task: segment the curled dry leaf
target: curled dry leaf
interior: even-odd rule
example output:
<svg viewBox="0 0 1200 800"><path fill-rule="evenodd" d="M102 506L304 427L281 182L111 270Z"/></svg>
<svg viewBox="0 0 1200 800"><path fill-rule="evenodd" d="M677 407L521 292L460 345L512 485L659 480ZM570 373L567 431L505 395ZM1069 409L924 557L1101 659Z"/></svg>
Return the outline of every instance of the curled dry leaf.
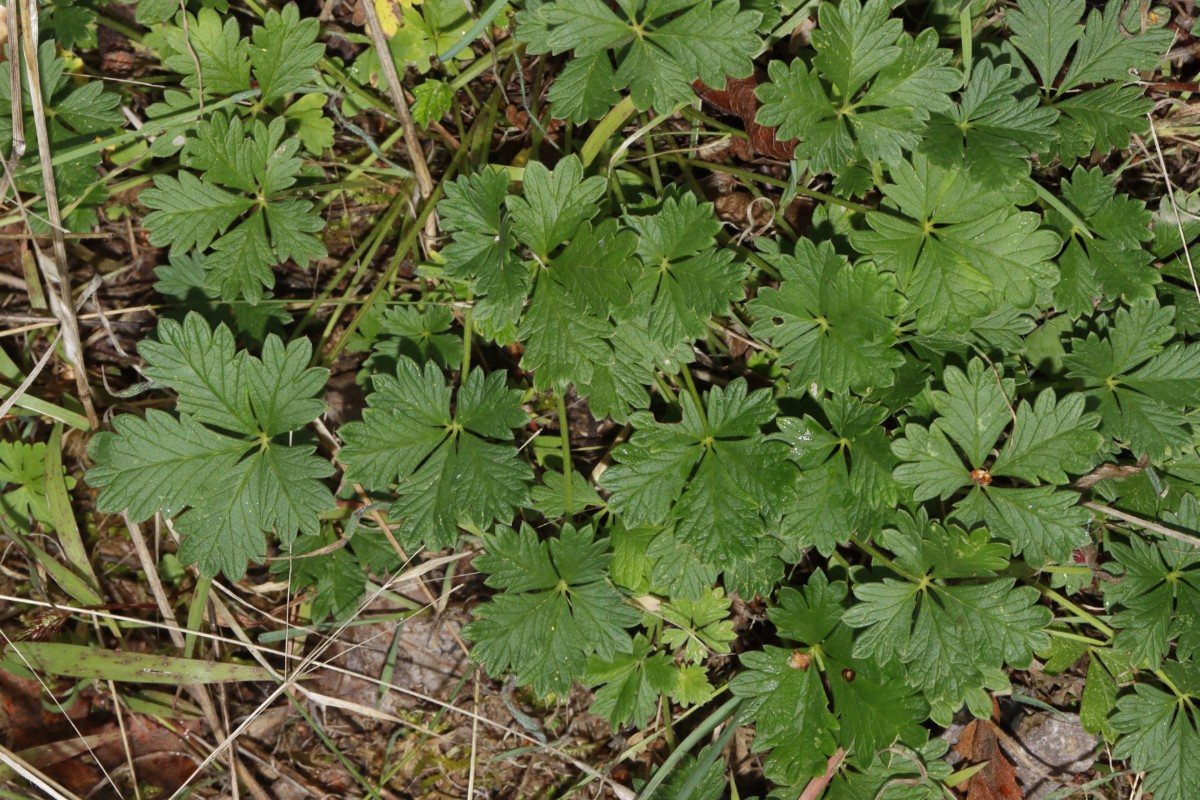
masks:
<svg viewBox="0 0 1200 800"><path fill-rule="evenodd" d="M757 70L747 78L728 78L724 90L713 89L700 81L693 82L693 88L705 102L724 113L736 116L741 119L748 135L751 154L783 160L791 160L797 140L778 141L775 128L761 125L754 120L760 104L755 93L758 84L767 77L761 70Z"/></svg>
<svg viewBox="0 0 1200 800"><path fill-rule="evenodd" d="M989 720L975 719L966 726L955 748L967 764L987 763L980 771L973 775L967 785L965 800L1023 800L1024 794L1016 781L1016 771L1013 765L1002 752L994 724Z"/></svg>

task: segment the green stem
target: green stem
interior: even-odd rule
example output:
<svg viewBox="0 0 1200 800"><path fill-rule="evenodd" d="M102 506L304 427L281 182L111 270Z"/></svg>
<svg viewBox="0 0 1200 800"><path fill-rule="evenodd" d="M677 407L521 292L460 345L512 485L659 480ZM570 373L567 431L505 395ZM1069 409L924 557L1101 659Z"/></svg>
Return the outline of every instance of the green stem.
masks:
<svg viewBox="0 0 1200 800"><path fill-rule="evenodd" d="M364 239L350 256L343 261L340 268L313 303L295 328L294 337L299 337L311 323L319 309L327 302L335 289L350 270L356 267L354 278L343 298L351 298L359 283L369 271L369 266L379 249L390 237L394 222L407 207L406 196L398 193L380 221ZM342 306L335 309L327 323L318 345L314 350L314 363L319 360L324 342L336 328L342 312Z"/></svg>
<svg viewBox="0 0 1200 800"><path fill-rule="evenodd" d="M406 254L412 247L422 229L425 220L434 210L442 195L445 184L452 179L472 149L470 144L464 141L451 160L437 186L421 208L396 248L396 252L384 275L376 283L374 287L362 304L358 313L342 333L339 339L324 357L325 363L333 363L357 328L363 318L385 289L390 284ZM491 115L480 115L472 128L472 137L477 137L480 131L490 131ZM492 95L493 101L499 94L497 89Z"/></svg>
<svg viewBox="0 0 1200 800"><path fill-rule="evenodd" d="M705 409L700 397L689 369L684 363L681 367L681 373L689 393L694 402L706 430L708 429L708 423Z"/></svg>
<svg viewBox="0 0 1200 800"><path fill-rule="evenodd" d="M567 414L564 391L556 391L556 398L560 429L560 435L563 465L564 485L565 519L568 524L573 523L572 472L571 454L569 436L569 422Z"/></svg>
<svg viewBox="0 0 1200 800"><path fill-rule="evenodd" d="M1046 586L1039 584L1034 584L1042 594L1063 608L1074 613L1111 640L1114 635L1114 629L1101 621L1096 617L1058 592Z"/></svg>
<svg viewBox="0 0 1200 800"><path fill-rule="evenodd" d="M467 378L470 366L472 342L472 318L473 306L468 305L464 311L463 318L463 351L460 381L460 385L464 384ZM471 298L471 292L468 290L466 298L469 304Z"/></svg>
<svg viewBox="0 0 1200 800"><path fill-rule="evenodd" d="M656 194L661 196L663 192L663 184L657 162L657 157L654 148L651 136L648 135L644 137L646 153L649 157L648 162L651 174L652 181ZM647 120L647 126L658 120Z"/></svg>
<svg viewBox="0 0 1200 800"><path fill-rule="evenodd" d="M676 745L674 727L672 722L671 707L670 701L664 697L663 708L664 736L668 749L673 750Z"/></svg>
<svg viewBox="0 0 1200 800"><path fill-rule="evenodd" d="M785 189L790 185L787 181L775 179L753 172L719 163L687 158L680 160L688 165L712 171L724 172L747 181L763 183ZM840 206L846 209L866 214L877 209L825 193L797 186L794 190L796 194Z"/></svg>
<svg viewBox="0 0 1200 800"><path fill-rule="evenodd" d="M475 61L467 68L462 71L451 83L451 87L456 91L460 90L488 69L493 67L503 58L513 54L516 49L515 40L509 39L497 45L494 51Z"/></svg>
<svg viewBox="0 0 1200 800"><path fill-rule="evenodd" d="M679 406L679 400L676 394L671 388L669 384L663 378L660 372L657 369L653 374L656 385L661 395L672 405Z"/></svg>
<svg viewBox="0 0 1200 800"><path fill-rule="evenodd" d="M735 715L742 702L742 698L733 697L702 721L663 762L645 786L639 796L639 800L648 800L663 782L674 770L679 761L714 730L720 724ZM731 724L726 731L736 730L736 726ZM702 774L703 770L697 770L695 774ZM719 752L720 748L713 748Z"/></svg>
<svg viewBox="0 0 1200 800"><path fill-rule="evenodd" d="M444 64L452 59L482 36L504 6L508 0L494 0L483 12L464 36L463 36L449 49L437 56L437 60Z"/></svg>
<svg viewBox="0 0 1200 800"><path fill-rule="evenodd" d="M1184 697L1186 693L1180 690L1161 669L1156 669L1154 672L1155 676L1165 685L1178 697Z"/></svg>
<svg viewBox="0 0 1200 800"><path fill-rule="evenodd" d="M608 113L597 125L584 143L580 151L580 155L582 162L585 167L591 164L609 138L616 133L635 111L634 103L631 97L627 95L615 106Z"/></svg>
<svg viewBox="0 0 1200 800"><path fill-rule="evenodd" d="M196 632L200 631L213 579L201 576L197 581L193 594L193 598L189 608L185 638L183 658L192 658L194 653L197 640Z"/></svg>
<svg viewBox="0 0 1200 800"><path fill-rule="evenodd" d="M921 583L923 576L917 575L897 565L895 561L886 555L872 544L861 540L856 536L852 536L851 541L870 556L873 560L883 564L890 570L913 583Z"/></svg>
<svg viewBox="0 0 1200 800"><path fill-rule="evenodd" d="M1110 643L1067 631L1063 631L1051 628L1045 629L1048 634L1054 637L1068 640L1081 642L1089 645L1101 647L1108 645Z"/></svg>

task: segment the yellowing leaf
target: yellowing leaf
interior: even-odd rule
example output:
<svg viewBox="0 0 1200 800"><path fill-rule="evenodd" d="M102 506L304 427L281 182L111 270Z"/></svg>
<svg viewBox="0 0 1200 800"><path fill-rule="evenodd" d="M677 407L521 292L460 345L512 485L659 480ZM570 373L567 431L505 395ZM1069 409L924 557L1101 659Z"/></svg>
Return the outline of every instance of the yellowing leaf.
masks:
<svg viewBox="0 0 1200 800"><path fill-rule="evenodd" d="M403 9L412 7L420 4L423 0L372 0L382 28L386 36L390 38L395 35L402 26L402 15Z"/></svg>

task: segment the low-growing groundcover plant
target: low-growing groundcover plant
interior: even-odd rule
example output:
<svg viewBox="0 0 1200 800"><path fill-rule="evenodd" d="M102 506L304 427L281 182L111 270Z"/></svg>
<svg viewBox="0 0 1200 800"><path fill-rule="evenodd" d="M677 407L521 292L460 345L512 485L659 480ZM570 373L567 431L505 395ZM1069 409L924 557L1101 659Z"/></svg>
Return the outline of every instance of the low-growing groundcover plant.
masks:
<svg viewBox="0 0 1200 800"><path fill-rule="evenodd" d="M752 789L788 798L820 786L828 799L952 797L941 730L961 712L989 719L997 696L1023 692L1023 670L1085 676L1082 693L1063 701L1157 800L1186 800L1200 784L1200 455L1194 419L1200 409L1200 293L1188 248L1200 233L1192 187L1165 180L1190 156L1188 133L1148 96L1147 82L1183 79L1163 57L1190 24L1171 8L1112 0L895 3L888 0L528 0L468 9L451 0L372 5L388 38L384 54L348 13L321 26L317 4L138 3L132 20L101 4L56 3L39 52L60 193L73 231L128 213L160 253L161 322L138 346L140 377L167 405L139 410L117 398L111 424L91 436L86 477L99 513L171 520L181 562L209 580L265 580L268 555L271 575L316 590L306 607L313 624L354 616L368 588L416 551L470 550L484 586L463 630L476 664L545 709L582 684L614 732L663 733L662 764L634 780L642 796L743 797L722 752L736 726L749 727L761 772ZM143 109L145 134L120 134L119 93L71 82L69 46L85 47L96 17L133 33L171 79ZM720 135L743 136L737 117L712 118L696 87L753 91L754 120L795 149L791 164L713 152ZM322 401L331 368L359 370L364 399L338 423ZM395 124L387 88L392 60L412 90L417 129ZM137 203L111 202L96 166L137 176ZM423 190L397 142L414 133L438 184ZM26 168L13 184L40 214L42 173ZM1093 784L1124 797L1131 779L1099 763ZM41 520L38 503L10 491L5 516ZM376 211L365 237L339 209L359 200ZM755 194L741 217L717 209L736 193ZM15 455L3 480L16 486L27 471Z"/></svg>

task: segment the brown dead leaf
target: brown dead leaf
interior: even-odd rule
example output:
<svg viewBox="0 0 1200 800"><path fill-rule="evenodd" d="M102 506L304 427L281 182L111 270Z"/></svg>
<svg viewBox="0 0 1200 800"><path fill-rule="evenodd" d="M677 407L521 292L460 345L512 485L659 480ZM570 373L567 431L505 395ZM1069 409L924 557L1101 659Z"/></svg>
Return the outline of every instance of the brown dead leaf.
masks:
<svg viewBox="0 0 1200 800"><path fill-rule="evenodd" d="M755 94L755 89L767 76L760 70L756 70L750 77L739 79L728 78L724 90L714 89L697 80L692 87L705 102L724 113L736 116L741 119L749 138L749 146L753 153L763 156L783 160L791 160L797 140L782 142L777 139L776 128L760 125L754 120L760 104Z"/></svg>
<svg viewBox="0 0 1200 800"><path fill-rule="evenodd" d="M989 762L969 780L965 800L1023 800L1024 794L1016 781L1016 770L1001 750L994 723L989 720L975 719L966 726L955 748L967 765Z"/></svg>

